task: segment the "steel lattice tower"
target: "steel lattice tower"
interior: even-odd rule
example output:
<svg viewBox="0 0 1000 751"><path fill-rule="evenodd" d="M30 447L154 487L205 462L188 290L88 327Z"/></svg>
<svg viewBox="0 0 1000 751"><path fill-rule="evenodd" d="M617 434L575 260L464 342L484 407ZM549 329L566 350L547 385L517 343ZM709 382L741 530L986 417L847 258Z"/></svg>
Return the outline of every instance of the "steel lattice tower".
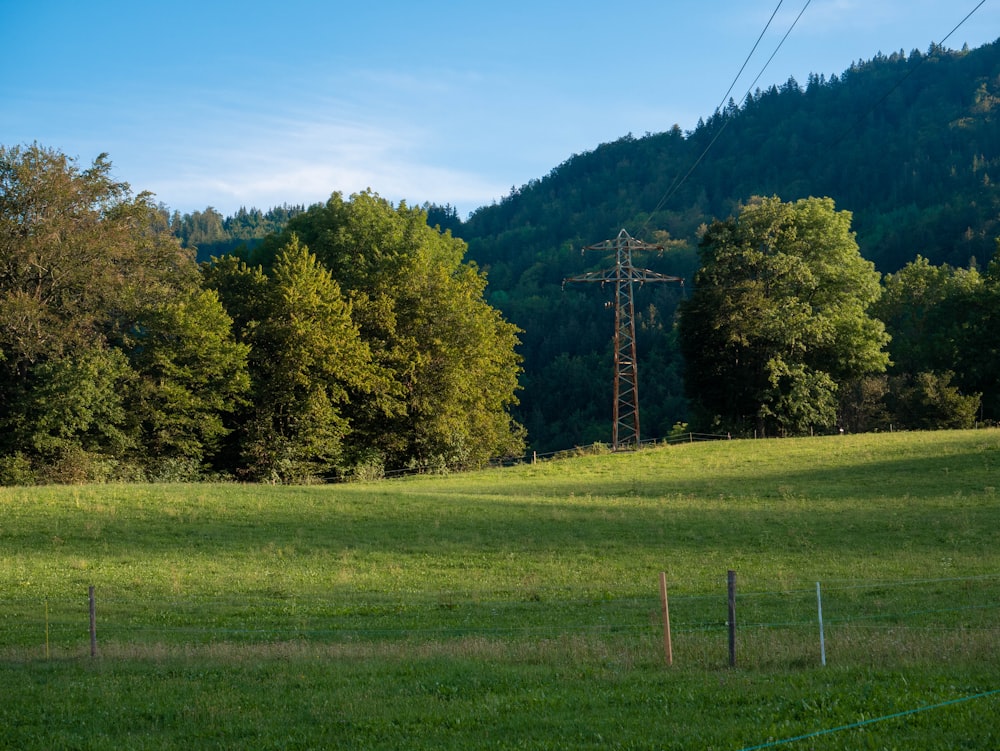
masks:
<svg viewBox="0 0 1000 751"><path fill-rule="evenodd" d="M663 250L662 246L645 243L634 239L622 228L616 239L585 247L583 251L592 250L615 253L616 263L613 268L583 274L565 279L564 283L588 282L615 285L614 309L616 326L614 336L614 386L612 448L616 450L633 444L638 447L640 439L634 297L634 285L647 283L676 282L683 284L682 277L669 276L634 267L631 255L633 250Z"/></svg>

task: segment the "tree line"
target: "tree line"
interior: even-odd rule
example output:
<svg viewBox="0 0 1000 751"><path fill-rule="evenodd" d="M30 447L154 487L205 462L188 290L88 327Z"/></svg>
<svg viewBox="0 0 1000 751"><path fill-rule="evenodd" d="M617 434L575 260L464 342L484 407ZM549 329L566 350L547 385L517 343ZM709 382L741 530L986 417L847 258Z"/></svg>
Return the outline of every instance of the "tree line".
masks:
<svg viewBox="0 0 1000 751"><path fill-rule="evenodd" d="M485 277L465 259L465 243L428 227L425 211L391 203L370 192L346 198L335 193L328 202L297 212L255 249L198 264L191 248L184 248L151 196L114 179L106 154L84 168L60 152L37 145L0 148L0 483L88 481L116 479L181 480L212 476L261 481L301 482L355 473L377 476L387 467L476 466L490 457L523 451L523 430L510 416L520 370L516 328L483 300Z"/></svg>
<svg viewBox="0 0 1000 751"><path fill-rule="evenodd" d="M1000 316L1000 261L991 262L985 275L974 268L935 267L919 257L883 281L872 263L861 256L851 228L851 213L836 210L832 199L803 199L787 203L775 198L755 198L734 217L711 224L700 245L701 266L695 277L695 294L681 304L678 319L686 392L691 401L691 420L699 430L761 436L810 434L814 431L960 428L971 427L980 415L998 416L995 394L998 384L996 329Z"/></svg>
<svg viewBox="0 0 1000 751"><path fill-rule="evenodd" d="M522 388L511 415L526 428L532 448L547 452L609 439L612 413L612 316L610 291L561 285L564 278L606 267L615 259L583 256L580 248L613 237L624 227L638 238L663 245L665 251L635 260L659 271L687 278L687 290L653 284L636 290L642 434L651 438L667 436L678 423L699 424L701 413L689 395L677 320L680 302L693 294L695 275L703 263L699 245L714 222L738 215L754 196L775 196L788 203L811 196L830 196L838 209L848 211L860 254L882 274L898 274L919 255L942 276L969 275L989 287L988 266L1000 228L1000 153L1000 42L972 50L948 50L933 44L925 51L899 51L856 62L837 76L811 75L803 85L793 79L731 101L686 133L678 126L639 137L630 135L571 157L544 176L512 189L509 195L461 219L452 206L423 205L430 223L468 242L468 256L489 278L485 299L521 330ZM907 332L880 301L875 315L886 323L892 366L881 376L850 385L859 398L870 402L876 389L892 402L882 411L893 419L862 421L846 400L847 384L837 390L838 423L850 426L904 424L900 400L885 393L912 394L918 387L956 396L984 394L977 417L986 421L1000 419L991 403L993 389L974 370L976 336L965 339L962 359L942 354L918 364L896 352ZM886 299L896 289L885 279ZM263 232L248 244L263 242Z"/></svg>
<svg viewBox="0 0 1000 751"><path fill-rule="evenodd" d="M661 244L665 251L635 259L638 264L688 279L687 292L656 284L637 291L639 386L643 436L666 437L677 423L699 422L685 386L685 362L674 325L680 301L693 293L701 259L699 245L714 222L734 217L758 195L792 202L812 196L832 198L838 210L848 210L860 253L882 274L897 274L919 255L944 275L963 274L974 268L988 287L986 271L1000 227L1000 116L1000 42L972 50L947 50L934 44L925 51L883 53L830 77L819 75L752 92L741 102L732 101L687 132L677 126L641 136L628 135L569 158L546 175L517 188L493 204L479 208L452 230L469 243L469 254L489 275L488 299L522 330L525 387L514 413L541 452L610 438L612 371L610 292L561 286L563 278L607 267L614 259L582 256L580 248L616 236L623 227L638 239ZM969 379L977 338L969 338L961 362L939 354L934 362L904 365L894 350L905 334L887 312L880 311L890 336L891 367L884 375L916 384L920 372L955 373L948 383L965 394L984 393L980 419L999 420L983 378Z"/></svg>
<svg viewBox="0 0 1000 751"><path fill-rule="evenodd" d="M610 435L613 315L610 291L562 285L567 277L609 266L613 259L582 256L579 249L626 229L664 249L635 262L689 280L686 290L657 284L635 290L642 435L662 438L680 426L745 435L787 435L817 431L952 427L999 420L995 332L1000 273L992 257L1000 227L1000 192L994 179L1000 163L1000 43L973 50L882 54L839 75L759 90L717 112L693 129L626 137L579 155L462 220L452 206L391 204L370 191L347 198L335 193L325 204L179 215L113 178L106 156L85 167L53 150L35 146L3 148L0 178L0 481L226 476L279 482L381 472L387 467L473 466L492 456L607 441ZM691 178L672 189L703 152Z"/></svg>
<svg viewBox="0 0 1000 751"><path fill-rule="evenodd" d="M182 214L177 211L170 212L166 206L158 206L158 211L174 236L186 247L195 249L197 261L203 262L235 252L256 248L268 235L281 232L291 219L306 210L306 206L286 204L263 211L255 207L242 207L232 216L224 216L213 207L209 206L205 210Z"/></svg>

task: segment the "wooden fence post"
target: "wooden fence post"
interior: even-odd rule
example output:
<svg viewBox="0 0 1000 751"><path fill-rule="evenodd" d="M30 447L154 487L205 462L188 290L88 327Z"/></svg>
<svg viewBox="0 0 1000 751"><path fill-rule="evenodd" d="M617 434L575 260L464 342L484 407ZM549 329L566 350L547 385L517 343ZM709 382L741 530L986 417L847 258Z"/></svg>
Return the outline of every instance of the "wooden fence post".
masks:
<svg viewBox="0 0 1000 751"><path fill-rule="evenodd" d="M730 569L727 574L728 588L728 616L729 638L729 662L731 667L736 667L736 572Z"/></svg>
<svg viewBox="0 0 1000 751"><path fill-rule="evenodd" d="M667 591L666 576L665 572L660 572L660 588L664 627L664 646L666 661L668 666L672 666L673 661L671 635Z"/></svg>
<svg viewBox="0 0 1000 751"><path fill-rule="evenodd" d="M97 648L96 633L96 618L95 595L95 588L92 584L89 588L89 611L90 633L90 651L91 657L95 657Z"/></svg>

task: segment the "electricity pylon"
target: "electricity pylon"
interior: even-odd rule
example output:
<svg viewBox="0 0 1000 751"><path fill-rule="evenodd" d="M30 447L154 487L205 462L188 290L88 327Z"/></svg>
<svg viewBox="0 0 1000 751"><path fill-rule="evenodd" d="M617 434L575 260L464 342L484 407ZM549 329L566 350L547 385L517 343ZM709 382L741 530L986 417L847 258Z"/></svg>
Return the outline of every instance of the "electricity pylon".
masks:
<svg viewBox="0 0 1000 751"><path fill-rule="evenodd" d="M640 439L634 298L634 284L677 282L683 285L683 278L661 274L633 266L631 255L633 250L663 250L662 246L650 244L634 239L623 228L615 239L586 247L582 250L615 251L616 265L612 268L566 278L562 284L585 282L615 284L614 306L616 326L614 336L614 387L612 447L614 451L634 444L638 447Z"/></svg>

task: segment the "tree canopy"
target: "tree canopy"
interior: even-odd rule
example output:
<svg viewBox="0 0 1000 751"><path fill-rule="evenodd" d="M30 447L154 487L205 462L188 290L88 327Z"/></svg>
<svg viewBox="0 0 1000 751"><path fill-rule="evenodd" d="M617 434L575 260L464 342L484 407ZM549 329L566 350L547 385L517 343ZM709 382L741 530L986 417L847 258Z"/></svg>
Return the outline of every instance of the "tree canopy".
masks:
<svg viewBox="0 0 1000 751"><path fill-rule="evenodd" d="M803 199L788 204L777 198L755 198L734 217L709 226L700 247L702 266L695 276L695 289L691 299L681 304L679 323L680 346L685 358L685 385L698 426L742 434L800 434L814 428L827 429L837 422L837 393L840 385L860 377L883 372L888 364L884 324L870 315L870 308L880 297L880 279L871 262L862 259L850 228L850 212L836 211L831 199Z"/></svg>
<svg viewBox="0 0 1000 751"><path fill-rule="evenodd" d="M316 477L333 476L342 464L345 437L351 432L347 415L352 393L366 392L374 388L377 374L368 348L351 317L351 308L331 274L295 236L278 253L269 275L251 268L235 257L224 258L206 270L207 282L221 291L225 303L238 321L237 335L250 347L251 399L240 415L237 445L239 464L248 477L260 480L301 481Z"/></svg>
<svg viewBox="0 0 1000 751"><path fill-rule="evenodd" d="M234 477L295 482L336 477L361 467L478 465L495 456L523 451L523 431L509 416L518 386L517 330L484 301L485 276L463 260L465 243L428 226L426 211L392 204L369 192L345 200L340 194L306 212L290 212L285 232L199 267L192 248L183 248L161 206L111 177L111 163L103 154L86 170L60 152L35 145L0 150L0 482L71 481L114 479L190 479L218 473ZM208 221L204 237L220 240Z"/></svg>
<svg viewBox="0 0 1000 751"><path fill-rule="evenodd" d="M995 146L1000 140L1000 41L977 49L947 50L936 44L923 51L897 51L856 62L837 76L816 75L757 90L705 117L688 132L677 126L639 136L630 134L579 153L461 220L451 206L424 205L428 222L468 242L467 257L489 276L484 298L520 329L518 353L523 357L522 391L510 414L526 426L532 446L542 452L610 438L612 389L611 336L614 327L598 290L562 289L563 278L606 267L610 259L580 256L579 248L613 237L624 226L637 238L665 245L663 256L640 259L658 271L691 279L698 266L697 244L711 222L731 216L754 195L776 195L788 202L811 196L830 196L838 208L850 210L861 254L884 273L896 273L919 253L936 267L965 268L989 259L1000 227L1000 159ZM648 437L665 437L676 422L689 420L674 322L680 292L655 284L636 291L643 434ZM252 209L224 219L211 209L170 220L171 227L204 258L244 244L251 252L263 241L265 224L284 226L300 208L283 207L265 212ZM878 378L837 389L841 398L850 391L873 398ZM964 390L967 361L954 369L954 382ZM878 423L857 413L849 423L860 428ZM982 417L991 418L990 392L984 391Z"/></svg>
<svg viewBox="0 0 1000 751"><path fill-rule="evenodd" d="M410 461L428 465L480 464L490 457L522 452L524 444L523 429L510 419L509 408L516 403L521 358L516 351L518 330L484 300L486 279L476 266L465 262L466 243L427 225L427 211L401 203L396 207L376 194L367 191L346 199L339 193L293 218L283 233L269 238L255 256L265 268L273 265L278 247L297 236L341 284L363 339L370 344L373 362L381 380L379 387L354 395L351 421L358 443L391 464Z"/></svg>
<svg viewBox="0 0 1000 751"><path fill-rule="evenodd" d="M200 278L191 252L183 249L161 222L148 194L133 195L128 184L112 179L110 161L102 154L85 170L60 152L36 145L0 149L0 433L0 452L6 466L16 466L43 479L87 479L177 459L198 466L209 458L224 430L220 421L245 387L245 352L229 340L229 321L216 297L200 292Z"/></svg>

